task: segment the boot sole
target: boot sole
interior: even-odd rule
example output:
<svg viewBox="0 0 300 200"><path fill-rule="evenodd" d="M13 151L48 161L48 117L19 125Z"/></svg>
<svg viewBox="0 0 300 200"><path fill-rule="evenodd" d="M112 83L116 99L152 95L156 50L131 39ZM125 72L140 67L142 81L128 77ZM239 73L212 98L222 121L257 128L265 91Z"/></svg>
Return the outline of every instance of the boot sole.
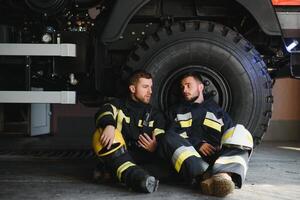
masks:
<svg viewBox="0 0 300 200"><path fill-rule="evenodd" d="M220 177L213 177L211 178L206 180L202 182L201 183L201 189L203 194L207 195L211 195L221 197L223 197L233 192L235 186L233 182L233 181Z"/></svg>
<svg viewBox="0 0 300 200"><path fill-rule="evenodd" d="M147 193L151 193L157 191L159 184L159 180L156 180L153 176L149 176L151 177L148 177L145 184L145 188Z"/></svg>

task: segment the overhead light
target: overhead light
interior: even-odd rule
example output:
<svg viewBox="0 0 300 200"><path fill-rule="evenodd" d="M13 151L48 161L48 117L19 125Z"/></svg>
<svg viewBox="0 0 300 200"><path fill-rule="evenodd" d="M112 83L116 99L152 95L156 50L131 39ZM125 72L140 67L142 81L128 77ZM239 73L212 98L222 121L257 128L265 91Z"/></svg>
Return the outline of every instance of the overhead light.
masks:
<svg viewBox="0 0 300 200"><path fill-rule="evenodd" d="M288 52L291 52L292 49L296 47L299 43L297 40L293 40L292 43L289 44L286 48Z"/></svg>

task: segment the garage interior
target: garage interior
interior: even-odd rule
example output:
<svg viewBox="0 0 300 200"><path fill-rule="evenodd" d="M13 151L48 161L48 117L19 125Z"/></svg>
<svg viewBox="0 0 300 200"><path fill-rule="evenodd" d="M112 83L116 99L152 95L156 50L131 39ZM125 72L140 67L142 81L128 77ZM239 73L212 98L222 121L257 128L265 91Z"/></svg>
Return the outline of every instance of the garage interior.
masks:
<svg viewBox="0 0 300 200"><path fill-rule="evenodd" d="M38 126L42 126L46 123L50 123L49 130L44 133L38 133L34 136L30 129L26 120L26 116L29 104L0 104L2 109L7 109L0 117L0 125L1 149L12 150L19 150L23 151L30 148L39 150L40 149L78 149L86 150L91 148L91 139L94 128L94 115L98 108L96 107L87 107L79 103L71 105L55 104L51 104L51 111L41 108L50 113L50 122L46 122L46 120L38 121ZM298 100L300 97L300 81L295 79L285 78L283 79L277 79L273 88L273 93L274 99L272 117L267 131L264 136L262 143L283 142L300 142L300 135L297 133L300 128L300 106ZM10 144L12 137L14 141L14 145ZM7 113L10 114L7 118L3 115ZM13 110L13 107L18 109ZM11 108L14 112L12 114Z"/></svg>
<svg viewBox="0 0 300 200"><path fill-rule="evenodd" d="M94 167L97 161L91 150L91 139L94 126L93 117L98 108L85 108L82 104L69 105L51 104L51 130L49 134L37 136L30 136L24 125L20 127L18 131L4 131L5 116L2 116L2 131L0 135L0 199L30 199L34 198L41 199L122 199L137 199L141 198L148 199L180 199L184 198L195 199L203 198L210 199L216 199L212 197L205 197L188 187L168 182L162 182L158 192L148 195L136 194L112 183L95 183L92 178ZM300 137L299 133L300 107L298 100L300 96L300 81L293 79L277 79L273 89L274 101L273 113L269 128L262 142L256 149L251 159L245 185L240 189L229 195L229 199L258 199L262 196L266 199L296 199L300 194ZM7 105L2 104L2 108Z"/></svg>
<svg viewBox="0 0 300 200"><path fill-rule="evenodd" d="M211 97L236 120L246 125L252 133L255 142L262 140L256 147L251 157L245 183L241 189L237 189L225 199L269 200L280 199L292 200L300 198L300 69L300 0L126 0L22 0L0 0L0 200L39 199L63 200L84 199L120 199L124 200L141 199L170 199L174 200L191 199L220 199L216 197L202 195L198 187L193 188L168 175L160 166L143 166L152 174L160 179L159 191L149 194L136 193L112 181L96 182L93 178L93 172L98 161L91 148L95 114L101 101L117 96L122 96L126 84L122 84L135 69L144 69L152 74L154 86L152 96L152 103L164 110L169 106L174 105L182 99L176 83L185 72L195 72L202 77L206 95Z"/></svg>

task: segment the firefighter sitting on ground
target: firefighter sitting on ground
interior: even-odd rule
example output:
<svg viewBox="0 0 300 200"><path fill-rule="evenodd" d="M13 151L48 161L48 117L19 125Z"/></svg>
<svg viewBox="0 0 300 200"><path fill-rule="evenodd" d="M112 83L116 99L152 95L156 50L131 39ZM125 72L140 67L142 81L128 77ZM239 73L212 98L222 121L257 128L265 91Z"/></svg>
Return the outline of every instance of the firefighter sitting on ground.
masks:
<svg viewBox="0 0 300 200"><path fill-rule="evenodd" d="M129 83L130 98L123 100L115 99L110 102L105 104L100 108L95 117L96 129L93 138L93 148L96 154L104 164L111 174L128 187L136 191L148 193L156 191L159 181L153 176L137 165L146 160L150 161L156 159L156 154L157 142L164 133L164 119L163 115L149 104L152 92L152 75L144 71L136 71L130 76Z"/></svg>
<svg viewBox="0 0 300 200"><path fill-rule="evenodd" d="M191 72L182 77L180 84L185 102L178 106L169 113L172 124L161 141L161 147L163 156L171 163L179 175L200 186L203 194L218 196L225 196L233 191L236 185L240 189L245 178L248 167L248 163L253 147L253 142L251 134L245 129L243 125L234 124L232 120L227 113L222 110L211 98L204 100L203 91L204 87L201 77L195 73Z"/></svg>

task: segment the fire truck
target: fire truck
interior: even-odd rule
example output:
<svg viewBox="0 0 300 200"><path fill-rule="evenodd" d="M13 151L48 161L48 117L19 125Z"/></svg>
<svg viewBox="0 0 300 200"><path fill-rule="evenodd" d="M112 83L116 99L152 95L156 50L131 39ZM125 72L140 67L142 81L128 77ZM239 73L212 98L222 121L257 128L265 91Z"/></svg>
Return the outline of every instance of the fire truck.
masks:
<svg viewBox="0 0 300 200"><path fill-rule="evenodd" d="M79 101L88 106L97 106L106 98L123 96L126 91L126 79L131 72L137 69L144 69L153 74L154 86L152 103L165 111L181 99L177 83L180 76L188 71L195 71L202 76L205 86L205 95L210 96L231 115L236 122L244 124L253 134L256 144L260 142L267 129L272 113L272 85L277 78L286 77L298 78L300 74L300 44L300 0L150 0L0 0L0 103L74 103ZM32 88L39 88L43 91L32 91Z"/></svg>

